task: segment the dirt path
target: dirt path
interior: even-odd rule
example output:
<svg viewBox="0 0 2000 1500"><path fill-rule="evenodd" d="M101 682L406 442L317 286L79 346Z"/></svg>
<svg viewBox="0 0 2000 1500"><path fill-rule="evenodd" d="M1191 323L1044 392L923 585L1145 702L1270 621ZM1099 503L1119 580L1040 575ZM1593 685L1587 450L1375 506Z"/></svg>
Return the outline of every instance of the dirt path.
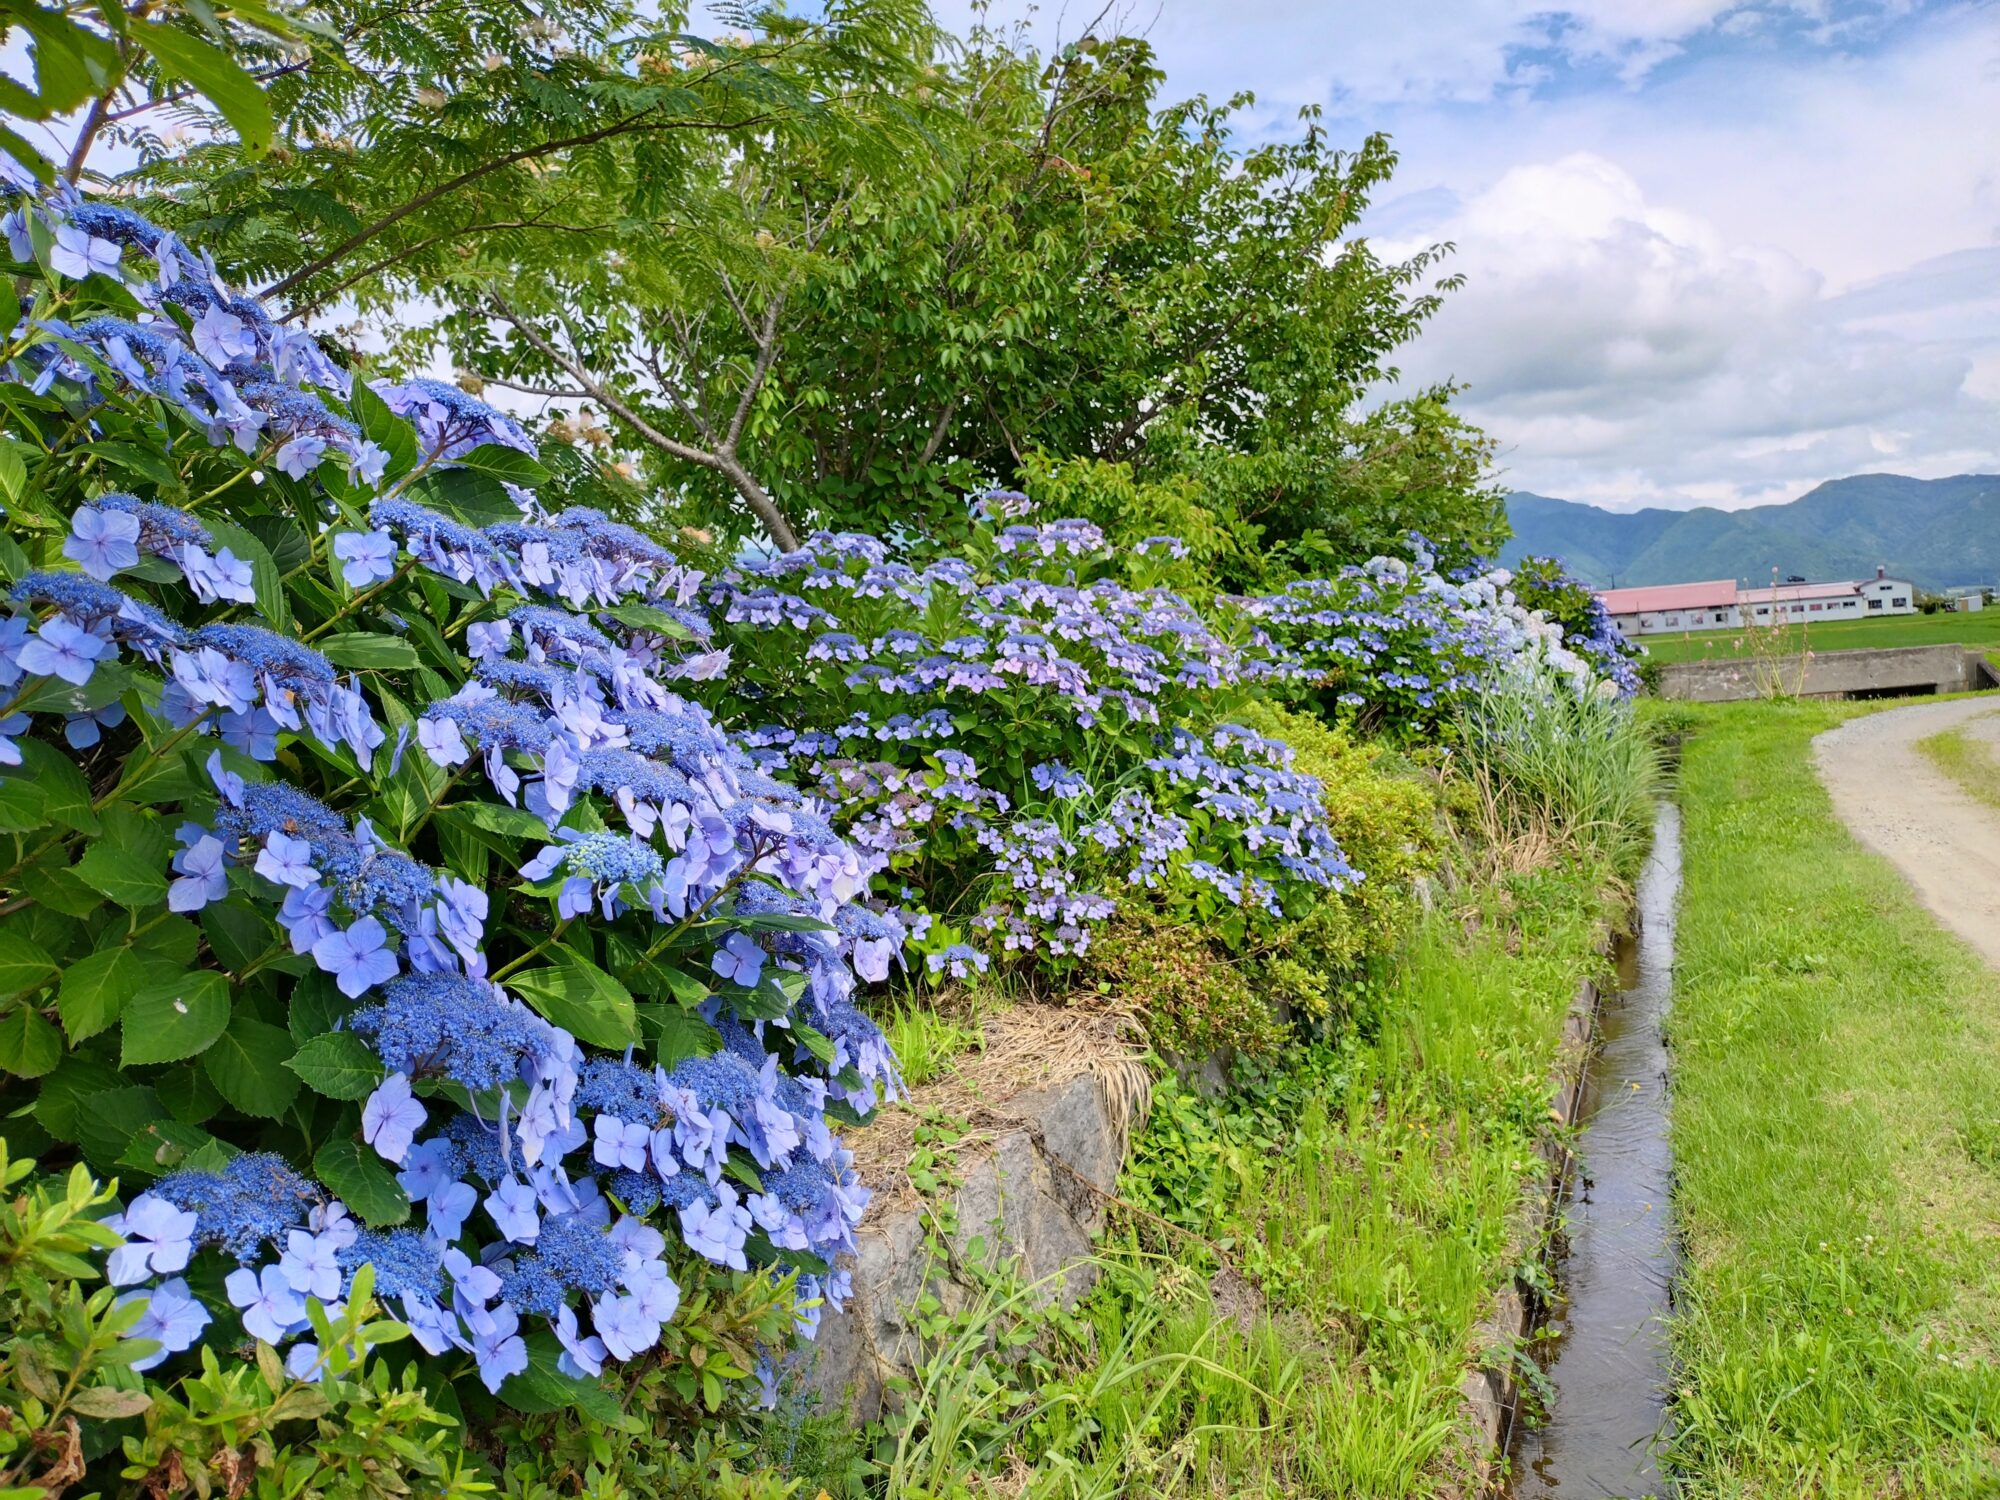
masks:
<svg viewBox="0 0 2000 1500"><path fill-rule="evenodd" d="M1818 736L1814 743L1815 764L1841 818L1864 845L1892 862L1938 919L1978 951L1990 965L2000 970L2000 813L1971 798L1915 748L1918 741L1961 725L1982 739L2000 735L2000 701L1982 698L1916 705L1860 717Z"/></svg>

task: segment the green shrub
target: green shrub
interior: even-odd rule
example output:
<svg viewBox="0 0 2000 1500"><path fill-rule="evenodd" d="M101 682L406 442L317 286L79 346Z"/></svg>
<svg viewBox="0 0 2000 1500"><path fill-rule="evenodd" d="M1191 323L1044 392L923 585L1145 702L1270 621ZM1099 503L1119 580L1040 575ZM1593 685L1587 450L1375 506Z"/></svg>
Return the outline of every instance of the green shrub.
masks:
<svg viewBox="0 0 2000 1500"><path fill-rule="evenodd" d="M124 1480L112 1493L144 1494L153 1500L213 1492L262 1500L301 1496L469 1496L490 1490L464 1456L455 1419L432 1406L410 1364L395 1376L378 1348L407 1338L403 1326L377 1317L372 1267L363 1267L337 1316L313 1302L314 1368L295 1376L270 1346L257 1341L225 1363L210 1346L201 1349L199 1369L159 1382L136 1367L156 1362L161 1346L144 1335L145 1296L99 1285L98 1255L120 1239L97 1220L114 1202L115 1186L101 1187L80 1163L62 1181L36 1176L33 1160L11 1160L0 1139L0 1492L23 1497L59 1494L102 1460Z"/></svg>
<svg viewBox="0 0 2000 1500"><path fill-rule="evenodd" d="M1397 950L1421 914L1417 884L1436 868L1442 844L1440 814L1435 782L1385 744L1363 741L1312 716L1267 703L1253 703L1239 716L1247 726L1293 747L1295 767L1319 780L1329 828L1363 878L1320 904L1300 922L1291 925L1252 970L1267 992L1307 1018L1320 1022L1330 1014L1341 987L1376 959Z"/></svg>
<svg viewBox="0 0 2000 1500"><path fill-rule="evenodd" d="M1153 1043L1170 1053L1197 1060L1226 1048L1259 1053L1273 1047L1286 1035L1268 995L1252 985L1236 957L1197 926L1168 921L1141 907L1126 907L1097 939L1087 956L1084 983L1137 1003Z"/></svg>
<svg viewBox="0 0 2000 1500"><path fill-rule="evenodd" d="M1664 780L1661 750L1631 703L1606 695L1543 695L1530 684L1506 683L1487 690L1466 709L1459 726L1464 765L1475 794L1476 829L1487 850L1518 870L1566 858L1600 861L1622 876L1635 874L1649 844L1654 805Z"/></svg>

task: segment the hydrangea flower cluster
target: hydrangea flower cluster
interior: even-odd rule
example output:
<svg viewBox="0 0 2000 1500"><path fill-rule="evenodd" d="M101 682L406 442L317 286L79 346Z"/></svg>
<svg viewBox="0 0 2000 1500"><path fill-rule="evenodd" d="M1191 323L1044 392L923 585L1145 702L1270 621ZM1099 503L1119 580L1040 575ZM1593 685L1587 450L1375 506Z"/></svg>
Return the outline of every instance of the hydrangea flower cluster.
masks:
<svg viewBox="0 0 2000 1500"><path fill-rule="evenodd" d="M220 502L206 508L120 491L70 496L27 569L13 563L0 634L0 763L47 752L37 717L106 757L109 790L69 814L64 837L111 842L21 889L26 902L59 888L81 917L107 897L134 914L117 932L201 931L172 964L120 948L119 958L189 976L182 994L51 1040L148 1098L192 1076L262 1128L169 1121L179 1167L160 1167L117 1217L109 1279L147 1307L132 1334L158 1345L139 1367L234 1329L277 1346L302 1377L317 1367L307 1300L337 1309L361 1268L431 1356L469 1357L486 1387L501 1392L543 1340L577 1379L656 1348L696 1277L752 1272L773 1286L795 1272L801 1327L846 1295L845 1255L868 1199L832 1127L897 1091L894 1056L856 1002L857 975L885 977L905 935L895 918L857 903L886 857L836 834L825 803L788 783L674 684L709 681L728 664L698 603L704 576L644 535L585 507L545 515L525 489L519 518L475 526L433 479L492 444L534 453L518 423L455 388L423 380L377 385L368 403L310 337L276 322L172 236L127 213L18 183L5 227L14 253L91 304L90 278L111 278L139 314L23 322L6 375L27 409L85 413L84 434L182 452ZM282 1116L299 1078L324 1096L307 1144ZM294 537L304 561L275 571L258 535ZM210 1061L222 1044L257 1067Z"/></svg>
<svg viewBox="0 0 2000 1500"><path fill-rule="evenodd" d="M748 736L769 763L809 775L853 842L921 891L924 973L963 980L987 972L996 957L1063 967L1088 951L1093 934L1129 899L1212 917L1231 907L1252 922L1278 920L1356 878L1326 829L1316 783L1289 770L1285 748L1219 729L1213 746L1176 726L1214 722L1218 696L1243 679L1238 653L1181 598L1163 589L1130 587L1108 574L1120 561L1097 527L1076 520L1029 525L1023 497L986 496L980 514L1007 521L975 556L912 567L875 539L822 533L793 555L745 564L708 586L706 599L749 682L740 712L788 715Z"/></svg>
<svg viewBox="0 0 2000 1500"><path fill-rule="evenodd" d="M1452 580L1438 573L1424 540L1412 537L1413 561L1379 556L1330 578L1297 581L1275 594L1239 598L1229 602L1252 627L1243 662L1245 679L1309 691L1404 732L1419 732L1447 716L1456 704L1505 677L1531 678L1579 693L1598 691L1605 679L1594 658L1576 650L1561 625L1522 604L1510 590L1511 574L1501 568Z"/></svg>

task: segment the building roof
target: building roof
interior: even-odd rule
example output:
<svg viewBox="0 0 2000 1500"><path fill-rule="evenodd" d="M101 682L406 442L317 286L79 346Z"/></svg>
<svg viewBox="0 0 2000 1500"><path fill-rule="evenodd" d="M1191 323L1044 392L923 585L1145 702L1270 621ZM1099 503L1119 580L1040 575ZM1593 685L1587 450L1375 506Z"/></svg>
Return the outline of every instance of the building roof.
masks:
<svg viewBox="0 0 2000 1500"><path fill-rule="evenodd" d="M1880 582L1901 583L1906 581L1882 577L1860 580L1848 580L1742 589L1740 596L1742 601L1748 603L1792 602L1813 599L1842 598L1857 594L1867 585Z"/></svg>
<svg viewBox="0 0 2000 1500"><path fill-rule="evenodd" d="M1737 604L1737 583L1732 579L1703 582L1604 590L1599 595L1607 611L1614 616L1675 610L1726 609Z"/></svg>

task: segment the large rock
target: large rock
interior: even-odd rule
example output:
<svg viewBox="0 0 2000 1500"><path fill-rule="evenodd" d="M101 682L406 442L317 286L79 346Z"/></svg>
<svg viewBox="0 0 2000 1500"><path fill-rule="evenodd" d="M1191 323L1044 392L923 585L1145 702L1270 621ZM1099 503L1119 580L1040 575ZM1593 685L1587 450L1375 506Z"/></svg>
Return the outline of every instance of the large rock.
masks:
<svg viewBox="0 0 2000 1500"><path fill-rule="evenodd" d="M1130 1061L1111 1063L1017 1095L989 1112L998 1122L987 1150L958 1162L955 1227L944 1255L930 1243L924 1204L904 1198L871 1215L859 1231L852 1297L842 1312L825 1314L816 1340L804 1351L801 1384L829 1410L843 1410L856 1422L881 1414L890 1379L914 1371L922 1353L911 1312L927 1289L949 1310L960 1310L975 1293L951 1274L952 1265L1009 1266L1039 1304L1060 1297L1067 1306L1094 1282L1093 1242L1125 1156L1136 1115L1143 1115L1144 1069Z"/></svg>

